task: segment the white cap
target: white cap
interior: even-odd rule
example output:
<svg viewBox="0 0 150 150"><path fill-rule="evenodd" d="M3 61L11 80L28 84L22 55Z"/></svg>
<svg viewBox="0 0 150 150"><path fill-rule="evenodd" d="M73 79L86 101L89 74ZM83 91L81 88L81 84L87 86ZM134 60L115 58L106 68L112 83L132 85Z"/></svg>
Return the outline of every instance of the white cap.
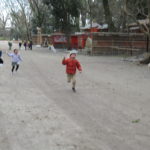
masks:
<svg viewBox="0 0 150 150"><path fill-rule="evenodd" d="M77 54L78 53L77 50L71 50L70 52L70 56L72 54Z"/></svg>

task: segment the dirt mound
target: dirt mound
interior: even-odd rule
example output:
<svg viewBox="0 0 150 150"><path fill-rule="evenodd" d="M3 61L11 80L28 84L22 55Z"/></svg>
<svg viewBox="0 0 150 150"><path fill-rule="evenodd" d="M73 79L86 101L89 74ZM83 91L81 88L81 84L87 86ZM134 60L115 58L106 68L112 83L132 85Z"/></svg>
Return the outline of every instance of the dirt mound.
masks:
<svg viewBox="0 0 150 150"><path fill-rule="evenodd" d="M150 53L144 53L144 54L136 56L126 58L122 59L125 61L134 62L138 62L142 64L146 64L150 63Z"/></svg>
<svg viewBox="0 0 150 150"><path fill-rule="evenodd" d="M141 60L140 61L141 64L146 64L150 63L150 53L144 53L143 55L143 59Z"/></svg>

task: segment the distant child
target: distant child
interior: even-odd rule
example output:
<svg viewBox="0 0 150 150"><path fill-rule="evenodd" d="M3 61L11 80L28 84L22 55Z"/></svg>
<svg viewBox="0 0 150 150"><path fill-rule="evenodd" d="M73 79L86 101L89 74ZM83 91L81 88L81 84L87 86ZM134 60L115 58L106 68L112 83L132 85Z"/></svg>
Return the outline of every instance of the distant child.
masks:
<svg viewBox="0 0 150 150"><path fill-rule="evenodd" d="M28 49L30 49L30 41L27 42Z"/></svg>
<svg viewBox="0 0 150 150"><path fill-rule="evenodd" d="M19 44L19 49L21 50L22 45L22 41L20 41Z"/></svg>
<svg viewBox="0 0 150 150"><path fill-rule="evenodd" d="M25 40L24 45L25 50L27 50L27 42Z"/></svg>
<svg viewBox="0 0 150 150"><path fill-rule="evenodd" d="M72 88L73 92L76 92L75 85L76 87L76 70L77 68L80 72L80 73L82 72L82 68L79 61L76 59L77 52L76 50L72 50L70 53L70 56L67 60L64 56L64 60L63 58L62 63L64 65L66 65L66 69L67 77L69 84L72 80Z"/></svg>
<svg viewBox="0 0 150 150"><path fill-rule="evenodd" d="M33 44L32 40L30 40L29 45L29 49L32 50L32 46Z"/></svg>
<svg viewBox="0 0 150 150"><path fill-rule="evenodd" d="M20 57L20 53L19 55L17 48L16 50L15 48L13 53L7 53L10 58L11 56L12 60L12 69L11 70L13 75L14 70L17 72L19 68L19 65L22 60L21 55Z"/></svg>
<svg viewBox="0 0 150 150"><path fill-rule="evenodd" d="M52 45L54 44L50 44L48 45L49 49L50 50L54 53L56 53L56 50L54 46Z"/></svg>
<svg viewBox="0 0 150 150"><path fill-rule="evenodd" d="M9 50L13 49L12 48L12 42L10 41L8 42Z"/></svg>
<svg viewBox="0 0 150 150"><path fill-rule="evenodd" d="M51 48L52 44L49 44L48 47L49 50L51 50Z"/></svg>

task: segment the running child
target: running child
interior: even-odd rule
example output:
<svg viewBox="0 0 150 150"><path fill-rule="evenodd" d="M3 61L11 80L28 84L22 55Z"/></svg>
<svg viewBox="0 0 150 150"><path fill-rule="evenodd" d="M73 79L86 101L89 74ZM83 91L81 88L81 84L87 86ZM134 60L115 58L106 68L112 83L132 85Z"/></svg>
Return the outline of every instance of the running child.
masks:
<svg viewBox="0 0 150 150"><path fill-rule="evenodd" d="M82 72L82 68L79 61L76 59L77 52L76 50L72 50L70 53L70 56L67 60L64 56L64 60L63 58L62 63L64 65L66 65L66 69L67 77L69 83L72 82L72 88L73 92L76 92L76 87L75 89L76 83L76 72L77 68L80 72L80 73Z"/></svg>
<svg viewBox="0 0 150 150"><path fill-rule="evenodd" d="M12 60L12 69L11 70L13 75L14 70L17 72L19 68L19 65L22 60L22 59L18 51L18 49L14 49L14 52L12 53L7 53L10 58L11 56Z"/></svg>

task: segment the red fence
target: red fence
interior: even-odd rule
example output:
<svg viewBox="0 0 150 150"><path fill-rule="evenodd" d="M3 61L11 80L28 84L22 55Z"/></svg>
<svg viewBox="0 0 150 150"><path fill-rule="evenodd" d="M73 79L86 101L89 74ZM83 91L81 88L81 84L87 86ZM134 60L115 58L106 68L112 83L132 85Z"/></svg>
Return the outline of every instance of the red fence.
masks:
<svg viewBox="0 0 150 150"><path fill-rule="evenodd" d="M143 34L137 34L129 33L131 34L125 33L93 33L93 38L92 53L95 54L100 54L104 55L111 54L109 55L125 54L134 55L142 53L147 51L150 50L150 49L147 49L149 43L150 46L150 42L147 40L147 36Z"/></svg>
<svg viewBox="0 0 150 150"><path fill-rule="evenodd" d="M63 34L59 33L54 34L50 35L42 35L42 43L44 43L44 41L48 41L48 43L52 43L56 48L69 48L84 49L87 37L89 36L92 37L92 54L97 55L118 55L122 54L133 55L140 54L147 51L150 51L150 47L149 49L147 49L148 45L150 46L150 42L147 40L147 36L143 34L131 33L130 34L126 33L113 33L103 32L105 33L100 32L98 33L81 34L77 35L71 35L69 39ZM37 38L36 34L32 39L33 39L33 43L36 44Z"/></svg>

